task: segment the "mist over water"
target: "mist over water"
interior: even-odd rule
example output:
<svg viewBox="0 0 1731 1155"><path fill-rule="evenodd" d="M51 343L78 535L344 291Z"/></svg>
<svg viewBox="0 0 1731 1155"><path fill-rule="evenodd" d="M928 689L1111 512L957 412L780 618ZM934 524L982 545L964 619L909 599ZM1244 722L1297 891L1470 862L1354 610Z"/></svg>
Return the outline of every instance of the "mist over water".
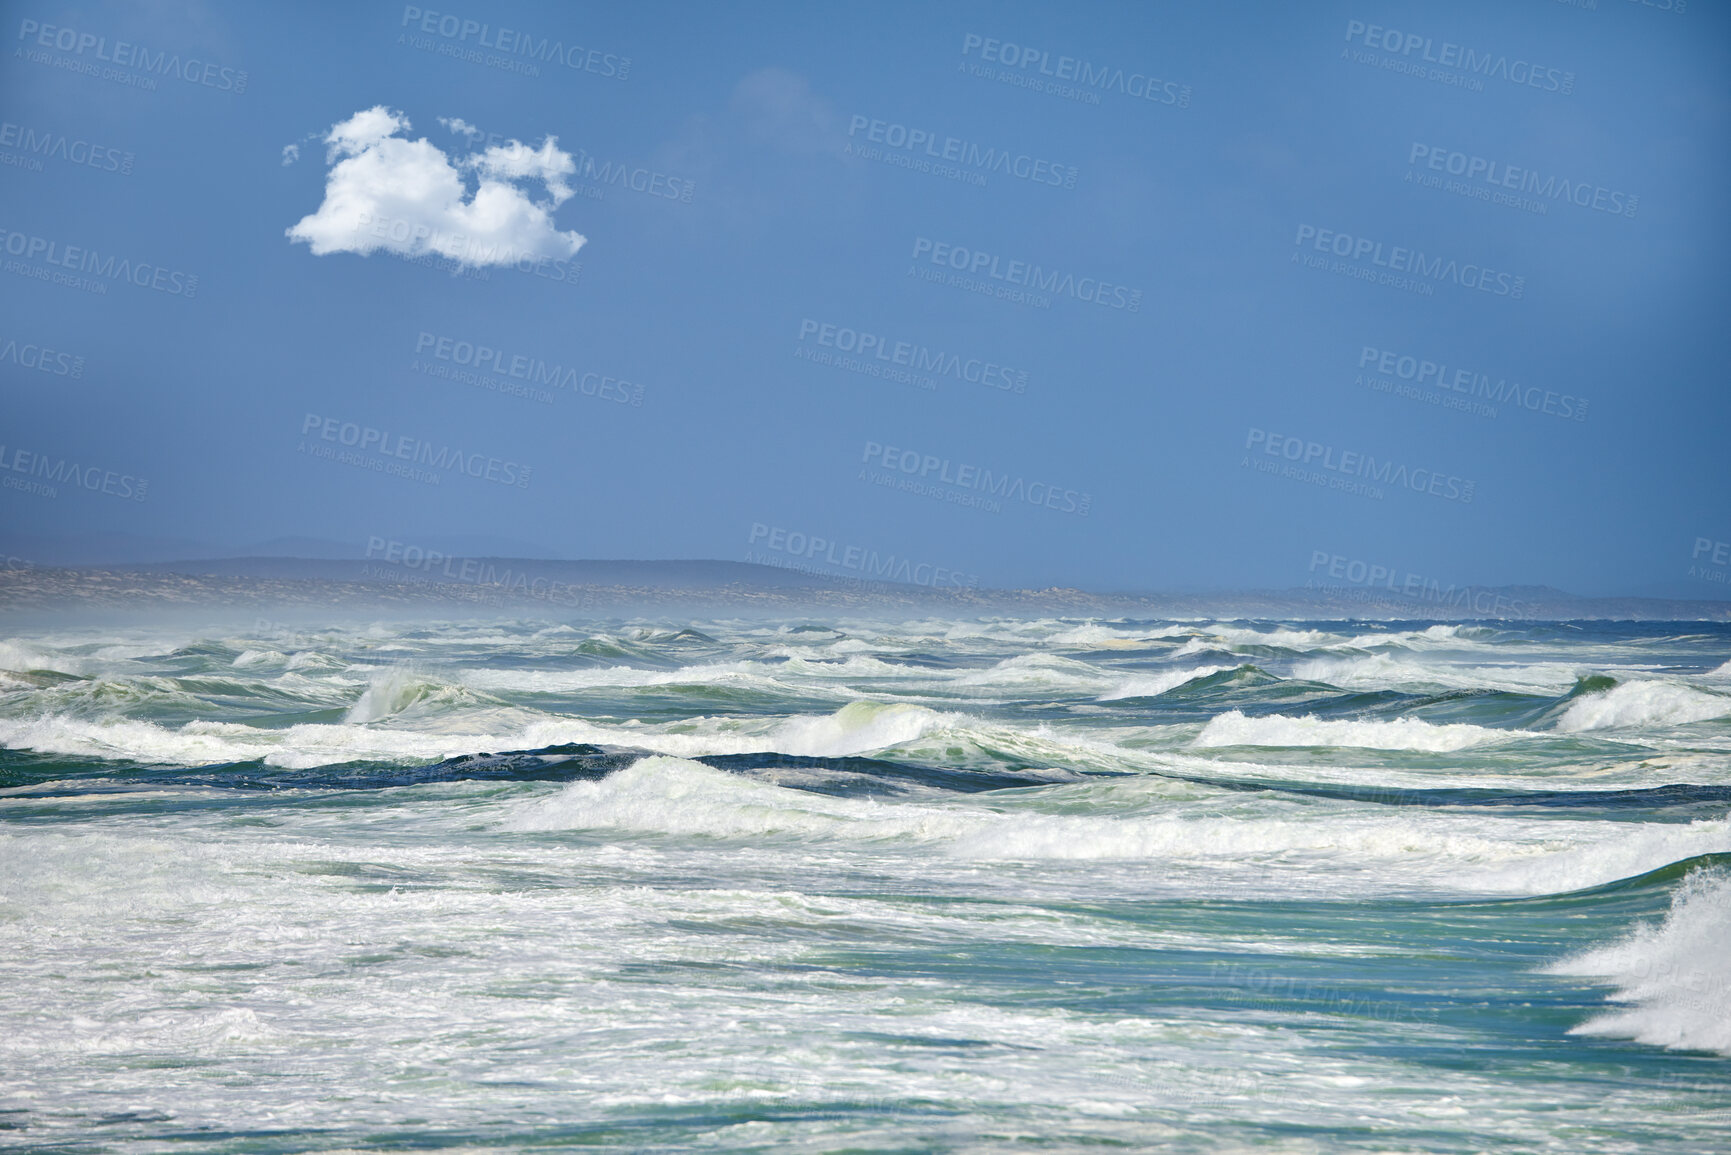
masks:
<svg viewBox="0 0 1731 1155"><path fill-rule="evenodd" d="M1731 633L1723 624L1306 623L814 618L805 620L360 622L316 627L47 629L8 640L0 698L0 918L14 947L0 964L0 1048L11 1071L0 1114L30 1144L277 1152L379 1146L825 1149L901 1145L973 1150L1021 1134L1052 1144L1451 1151L1572 1144L1584 1131L1647 1151L1711 1148L1731 1106L1726 889L1731 883Z"/></svg>

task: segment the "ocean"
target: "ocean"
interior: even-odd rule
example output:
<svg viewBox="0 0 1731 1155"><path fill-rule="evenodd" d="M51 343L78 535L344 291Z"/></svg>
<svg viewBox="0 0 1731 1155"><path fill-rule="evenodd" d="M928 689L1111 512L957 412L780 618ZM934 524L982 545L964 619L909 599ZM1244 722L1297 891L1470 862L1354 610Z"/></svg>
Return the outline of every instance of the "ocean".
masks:
<svg viewBox="0 0 1731 1155"><path fill-rule="evenodd" d="M836 616L803 618L273 622L33 629L0 645L0 1148L69 1152L1061 1150L1692 1153L1731 1149L1731 626L1722 623L1162 621Z"/></svg>

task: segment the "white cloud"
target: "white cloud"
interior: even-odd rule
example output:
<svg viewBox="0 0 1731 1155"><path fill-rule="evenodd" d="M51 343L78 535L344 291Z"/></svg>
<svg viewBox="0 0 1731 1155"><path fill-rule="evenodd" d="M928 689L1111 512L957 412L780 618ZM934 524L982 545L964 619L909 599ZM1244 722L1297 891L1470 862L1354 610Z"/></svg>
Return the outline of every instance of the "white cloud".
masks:
<svg viewBox="0 0 1731 1155"><path fill-rule="evenodd" d="M440 117L437 121L454 134L465 136L472 141L483 135L481 130L460 118L448 118Z"/></svg>
<svg viewBox="0 0 1731 1155"><path fill-rule="evenodd" d="M298 144L290 144L284 146L282 150L282 166L288 166L293 164L299 159L300 151Z"/></svg>
<svg viewBox="0 0 1731 1155"><path fill-rule="evenodd" d="M509 265L525 258L570 258L586 241L579 233L555 229L551 212L573 194L563 176L575 171L574 161L549 137L535 150L514 140L455 162L427 139L409 140L410 121L402 114L376 105L332 127L324 139L330 168L322 205L285 232L292 241L308 243L314 256L347 251L365 255L381 250L412 258L431 252L466 265ZM532 201L518 184L538 180L548 192L545 202ZM467 136L471 127L454 118L446 126ZM470 193L463 173L474 173L477 187Z"/></svg>
<svg viewBox="0 0 1731 1155"><path fill-rule="evenodd" d="M543 182L555 207L574 195L564 177L575 172L575 164L571 155L556 148L556 138L547 137L539 150L532 150L515 140L488 149L478 156L464 160L464 165L481 173L483 177L506 182L535 178Z"/></svg>

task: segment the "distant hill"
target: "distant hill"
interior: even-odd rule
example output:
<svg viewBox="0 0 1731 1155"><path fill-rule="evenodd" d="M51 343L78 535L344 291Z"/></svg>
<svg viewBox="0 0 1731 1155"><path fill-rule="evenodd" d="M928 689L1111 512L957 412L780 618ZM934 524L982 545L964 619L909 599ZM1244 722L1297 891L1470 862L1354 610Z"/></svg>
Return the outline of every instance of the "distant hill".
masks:
<svg viewBox="0 0 1731 1155"><path fill-rule="evenodd" d="M344 610L401 614L626 615L655 612L820 613L1046 614L1091 617L1323 620L1566 620L1577 619L1731 621L1731 600L1581 597L1546 587L1447 587L1409 597L1393 591L1351 587L1138 594L1096 593L1074 589L1010 590L936 588L825 575L732 561L554 560L499 557L449 558L416 556L409 558L240 557L151 563L122 567L47 567L16 564L0 571L0 612L131 611L147 607L271 612Z"/></svg>

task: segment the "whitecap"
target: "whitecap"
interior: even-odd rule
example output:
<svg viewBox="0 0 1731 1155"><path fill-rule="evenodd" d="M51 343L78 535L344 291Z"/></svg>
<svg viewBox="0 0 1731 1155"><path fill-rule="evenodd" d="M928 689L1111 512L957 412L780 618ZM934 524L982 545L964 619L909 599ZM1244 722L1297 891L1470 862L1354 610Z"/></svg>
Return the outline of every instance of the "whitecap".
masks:
<svg viewBox="0 0 1731 1155"><path fill-rule="evenodd" d="M1097 700L1104 702L1137 697L1155 697L1192 682L1237 668L1232 666L1209 665L1189 669L1161 671L1157 673L1139 674L1128 677Z"/></svg>
<svg viewBox="0 0 1731 1155"><path fill-rule="evenodd" d="M1639 680L1621 683L1607 690L1585 695L1573 702L1559 719L1556 728L1566 733L1656 724L1679 725L1723 717L1731 713L1731 697L1699 691L1688 687L1657 680Z"/></svg>
<svg viewBox="0 0 1731 1155"><path fill-rule="evenodd" d="M1361 747L1378 749L1447 752L1504 740L1524 733L1459 723L1435 724L1414 717L1383 721L1326 720L1310 715L1295 718L1278 714L1251 718L1233 709L1210 720L1192 744L1198 747L1251 746L1290 747Z"/></svg>

